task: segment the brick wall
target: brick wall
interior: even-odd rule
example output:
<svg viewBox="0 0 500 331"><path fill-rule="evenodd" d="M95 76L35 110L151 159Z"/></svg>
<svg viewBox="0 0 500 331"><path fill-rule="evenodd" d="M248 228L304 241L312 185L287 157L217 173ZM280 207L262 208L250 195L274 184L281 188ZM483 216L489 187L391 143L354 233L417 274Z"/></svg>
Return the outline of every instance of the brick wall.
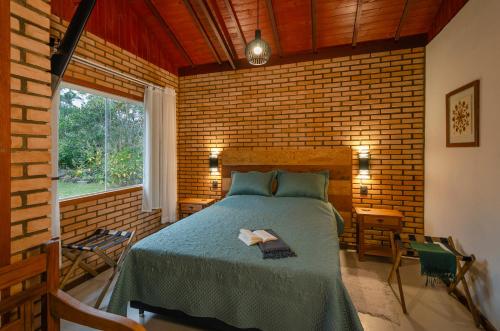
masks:
<svg viewBox="0 0 500 331"><path fill-rule="evenodd" d="M50 227L51 200L50 187L51 183L50 152L51 145L50 136L51 130L58 129L51 127L50 119L51 96L50 83L50 52L49 43L50 35L60 37L68 24L50 14L50 2L41 0L11 0L11 145L12 149L11 184L11 203L12 215L11 238L12 262L16 261L39 251L39 246L51 238ZM71 241L82 237L97 227L132 229L137 230L137 238L141 238L161 227L159 212L148 214L140 212L140 199L141 191L136 189L132 192L117 192L104 198L99 195L92 199L80 204L78 200L66 201L62 211L62 239ZM177 88L178 77L86 32L78 47L77 54L100 62L132 75L159 85ZM142 99L144 87L72 63L68 68L66 77L74 78L95 88L137 99ZM92 208L99 211L94 221L86 219L84 214L92 215ZM64 260L64 268L69 264ZM100 210L105 205L105 211Z"/></svg>
<svg viewBox="0 0 500 331"><path fill-rule="evenodd" d="M85 32L82 36L78 44L75 54L140 79L162 86L168 86L177 90L178 82L177 76L125 50L90 33ZM77 63L71 62L64 76L64 80L93 88L97 88L104 91L143 101L144 87L119 77L113 76ZM52 15L51 20L51 35L58 39L62 39L63 33L67 27L68 23L56 16Z"/></svg>
<svg viewBox="0 0 500 331"><path fill-rule="evenodd" d="M369 185L369 195L361 196L356 158L353 163L353 206L388 207L404 211L406 232L423 233L423 189L424 115L424 48L416 48L275 66L179 77L178 136L179 196L220 197L220 190L210 190L212 179L221 179L216 175L211 175L207 164L210 152L230 148L325 148L342 145L357 146L369 146L371 157L371 177L363 182ZM352 245L355 241L354 228L349 228L343 237L343 242ZM379 242L381 234L377 231L370 232L372 242ZM353 147L353 158L357 157Z"/></svg>
<svg viewBox="0 0 500 331"><path fill-rule="evenodd" d="M405 212L405 231L423 233L423 148L424 52L422 48L360 55L349 57L177 78L173 75L87 32L82 38L77 54L154 83L179 88L178 110L179 196L219 197L221 192L210 190L211 175L207 165L209 152L226 148L319 148L340 145L369 145L372 158L372 175L368 182L370 190L367 196L359 195L359 180L355 179L353 189L354 205L397 208ZM49 16L50 6L46 0L11 0L12 47L11 51L12 73L12 244L13 260L17 260L30 253L32 249L50 238L50 114L49 33L59 38L67 25L58 18ZM136 227L140 238L160 228L159 214L144 215L138 211L140 190L77 202L65 202L62 208L63 240L75 240L101 226L129 229ZM142 100L143 87L80 65L71 64L66 75L67 80ZM343 242L354 243L353 229L348 229ZM92 225L93 208L107 209L109 213L95 211L98 221ZM374 241L380 234L374 231ZM357 176L356 165L352 171Z"/></svg>
<svg viewBox="0 0 500 331"><path fill-rule="evenodd" d="M98 228L104 228L122 230L136 230L135 241L159 230L162 226L160 219L161 215L159 211L151 213L141 213L142 199L142 190L137 188L130 190L119 190L115 192L99 194L89 197L65 200L60 203L61 215L61 239L65 242L74 242L91 234ZM102 64L135 77L148 81L161 86L168 86L177 90L178 80L177 76L146 61L86 31L81 38L75 53L80 56ZM144 89L142 86L92 68L72 62L68 67L63 80L102 91L142 101ZM60 40L68 24L52 14L51 21L51 35ZM103 260L91 254L85 261L94 267L100 267L104 265ZM63 258L62 273L66 273L70 265L70 260ZM71 281L82 276L84 273L79 267L71 277ZM110 253L116 255L122 252L120 248Z"/></svg>
<svg viewBox="0 0 500 331"><path fill-rule="evenodd" d="M142 189L138 187L113 192L109 192L96 195L89 198L85 198L61 201L60 205L61 217L61 237L64 242L73 242L83 238L94 232L98 228L104 228L112 230L135 230L134 242L147 236L159 230L162 226L160 222L161 211L146 213L141 212L142 198ZM89 254L85 261L95 268L103 266L104 264L101 258L94 254ZM124 245L122 245L106 251L109 255L117 257L121 252ZM62 268L63 275L67 272L72 262L64 258ZM82 269L78 268L71 277L70 279L78 278L86 274Z"/></svg>
<svg viewBox="0 0 500 331"><path fill-rule="evenodd" d="M50 110L51 104L49 48L49 39L50 5L48 1L36 0L11 0L11 149L11 244L12 262L19 260L37 252L39 245L50 239L50 166Z"/></svg>

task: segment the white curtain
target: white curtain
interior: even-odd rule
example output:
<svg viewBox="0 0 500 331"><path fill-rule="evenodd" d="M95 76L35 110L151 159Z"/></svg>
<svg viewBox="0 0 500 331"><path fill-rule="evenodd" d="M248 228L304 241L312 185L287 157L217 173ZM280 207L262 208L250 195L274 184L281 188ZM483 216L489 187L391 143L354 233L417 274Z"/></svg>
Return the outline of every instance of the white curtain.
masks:
<svg viewBox="0 0 500 331"><path fill-rule="evenodd" d="M51 125L52 129L51 136L51 167L52 177L58 177L58 137L60 96L60 87L55 92L52 100L51 117ZM60 225L60 214L58 196L58 180L52 180L51 187L51 230L52 238L60 237L61 232Z"/></svg>
<svg viewBox="0 0 500 331"><path fill-rule="evenodd" d="M142 211L149 212L155 209L161 208L162 212L162 223L176 222L177 190L176 119L176 95L175 90L168 88L162 89L151 87L146 87L144 97L145 119L144 152L143 200L142 207Z"/></svg>

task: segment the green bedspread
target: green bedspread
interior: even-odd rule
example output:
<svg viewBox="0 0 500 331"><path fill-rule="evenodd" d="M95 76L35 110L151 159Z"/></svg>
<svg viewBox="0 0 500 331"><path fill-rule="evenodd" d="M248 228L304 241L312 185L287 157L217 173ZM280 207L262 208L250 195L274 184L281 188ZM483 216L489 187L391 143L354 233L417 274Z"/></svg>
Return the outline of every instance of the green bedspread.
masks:
<svg viewBox="0 0 500 331"><path fill-rule="evenodd" d="M140 301L149 305L182 311L192 316L213 317L240 328L256 328L266 331L362 330L358 315L342 282L339 261L338 227L342 229L342 220L329 203L309 198L297 198L250 196L231 196L140 241L133 246L125 261L112 295L108 311L126 316L128 302L132 300ZM263 259L261 252L257 246L248 247L237 238L240 228L257 229L271 228L297 253L297 257L278 259Z"/></svg>

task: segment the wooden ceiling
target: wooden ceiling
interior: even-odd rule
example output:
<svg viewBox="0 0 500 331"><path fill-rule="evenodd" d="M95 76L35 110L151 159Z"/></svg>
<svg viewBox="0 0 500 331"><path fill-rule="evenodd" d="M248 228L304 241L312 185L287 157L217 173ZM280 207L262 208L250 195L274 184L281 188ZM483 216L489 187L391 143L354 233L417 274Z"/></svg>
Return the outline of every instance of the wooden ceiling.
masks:
<svg viewBox="0 0 500 331"><path fill-rule="evenodd" d="M94 34L174 73L183 75L248 67L244 58L245 44L252 40L257 26L257 1L259 1L259 16L262 38L268 42L273 50L270 64L291 62L306 59L331 57L374 50L393 49L424 45L442 29L468 0L98 0L86 29ZM69 21L80 0L52 0L52 13Z"/></svg>

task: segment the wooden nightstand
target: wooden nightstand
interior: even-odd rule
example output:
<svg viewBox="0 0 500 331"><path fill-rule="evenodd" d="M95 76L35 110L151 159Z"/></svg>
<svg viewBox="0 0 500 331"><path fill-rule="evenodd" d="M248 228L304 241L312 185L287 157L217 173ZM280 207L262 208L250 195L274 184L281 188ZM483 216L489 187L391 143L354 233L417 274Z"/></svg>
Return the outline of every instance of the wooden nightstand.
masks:
<svg viewBox="0 0 500 331"><path fill-rule="evenodd" d="M365 255L371 255L391 257L393 256L391 247L386 247L374 245L369 245L365 243L365 230L367 229L376 228L384 231L401 232L403 215L400 211L387 209L378 209L357 207L355 209L357 216L357 237L358 259L363 260Z"/></svg>
<svg viewBox="0 0 500 331"><path fill-rule="evenodd" d="M192 198L185 198L179 200L179 215L180 219L181 219L197 212L211 205L215 202L215 199Z"/></svg>

